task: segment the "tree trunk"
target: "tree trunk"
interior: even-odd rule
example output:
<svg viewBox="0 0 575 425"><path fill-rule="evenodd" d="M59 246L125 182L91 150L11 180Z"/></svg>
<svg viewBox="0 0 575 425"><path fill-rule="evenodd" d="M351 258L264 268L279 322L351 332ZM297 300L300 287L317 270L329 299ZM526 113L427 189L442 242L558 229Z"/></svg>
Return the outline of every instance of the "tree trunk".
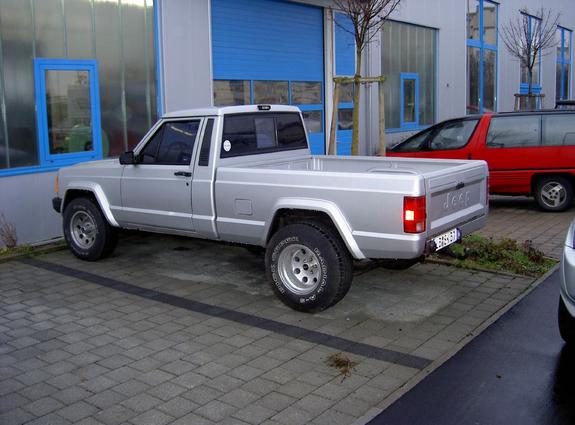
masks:
<svg viewBox="0 0 575 425"><path fill-rule="evenodd" d="M356 46L356 68L354 78L354 95L353 102L354 100L353 111L353 119L352 142L352 155L359 155L359 121L360 99L361 86L360 82L361 74L362 50L359 46Z"/></svg>

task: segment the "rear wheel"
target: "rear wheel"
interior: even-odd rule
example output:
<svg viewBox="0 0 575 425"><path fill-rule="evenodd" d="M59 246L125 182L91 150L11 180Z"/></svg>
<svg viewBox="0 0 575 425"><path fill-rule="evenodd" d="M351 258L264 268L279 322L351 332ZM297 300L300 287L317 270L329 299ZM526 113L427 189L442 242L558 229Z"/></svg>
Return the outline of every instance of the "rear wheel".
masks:
<svg viewBox="0 0 575 425"><path fill-rule="evenodd" d="M266 255L266 268L269 280L275 293L285 304L294 309L307 312L315 312L323 310L339 302L349 290L352 279L352 259L347 249L337 234L330 227L314 222L305 222L284 226L271 239L267 246Z"/></svg>
<svg viewBox="0 0 575 425"><path fill-rule="evenodd" d="M543 210L548 211L560 212L569 208L573 201L573 183L568 179L561 176L547 176L539 179L537 182L535 189L535 199L537 203Z"/></svg>
<svg viewBox="0 0 575 425"><path fill-rule="evenodd" d="M571 345L575 344L575 318L571 316L564 303L563 299L560 297L559 303L558 320L559 328L561 336L565 342Z"/></svg>
<svg viewBox="0 0 575 425"><path fill-rule="evenodd" d="M94 261L109 256L113 251L117 243L117 230L109 225L98 206L90 198L83 197L73 199L66 207L63 216L63 230L66 241L70 249L75 256L83 260Z"/></svg>

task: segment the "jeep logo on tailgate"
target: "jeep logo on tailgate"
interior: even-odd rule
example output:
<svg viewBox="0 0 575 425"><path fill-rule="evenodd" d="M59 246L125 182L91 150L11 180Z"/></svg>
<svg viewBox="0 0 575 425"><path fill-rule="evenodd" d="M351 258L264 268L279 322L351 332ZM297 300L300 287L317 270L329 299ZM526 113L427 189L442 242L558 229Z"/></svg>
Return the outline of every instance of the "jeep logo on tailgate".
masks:
<svg viewBox="0 0 575 425"><path fill-rule="evenodd" d="M447 193L446 199L443 204L443 208L445 211L461 209L465 208L469 205L471 200L471 196L470 191L458 191L456 192L451 192Z"/></svg>

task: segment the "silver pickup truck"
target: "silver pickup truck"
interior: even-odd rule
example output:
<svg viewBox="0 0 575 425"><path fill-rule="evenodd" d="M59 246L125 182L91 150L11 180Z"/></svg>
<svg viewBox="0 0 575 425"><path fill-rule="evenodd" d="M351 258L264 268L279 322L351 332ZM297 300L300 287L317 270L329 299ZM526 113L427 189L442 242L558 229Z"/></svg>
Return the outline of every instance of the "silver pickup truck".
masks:
<svg viewBox="0 0 575 425"><path fill-rule="evenodd" d="M311 156L300 110L289 106L251 105L182 111L168 114L158 121L133 151L124 153L118 158L80 164L59 170L56 196L53 200L53 208L63 214L63 232L71 251L79 258L92 261L108 256L116 246L118 228L174 234L265 247L266 271L274 291L290 307L303 311L318 311L335 304L345 296L351 285L354 259L384 259L384 265L393 268L406 268L421 260L424 256L459 240L462 236L483 227L488 210L488 169L483 161L434 160L364 157Z"/></svg>

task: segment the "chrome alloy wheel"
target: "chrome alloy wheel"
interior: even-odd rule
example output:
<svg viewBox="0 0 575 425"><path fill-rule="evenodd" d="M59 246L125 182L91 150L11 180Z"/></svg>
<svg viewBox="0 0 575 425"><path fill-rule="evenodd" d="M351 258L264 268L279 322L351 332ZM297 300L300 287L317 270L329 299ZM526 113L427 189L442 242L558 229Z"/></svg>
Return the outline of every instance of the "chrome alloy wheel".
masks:
<svg viewBox="0 0 575 425"><path fill-rule="evenodd" d="M96 225L92 217L84 211L75 212L70 221L70 233L75 244L82 249L88 249L92 247L95 241L97 233Z"/></svg>
<svg viewBox="0 0 575 425"><path fill-rule="evenodd" d="M545 205L552 208L557 207L564 203L567 195L567 192L565 188L561 183L554 181L550 181L542 187L540 192L541 200Z"/></svg>
<svg viewBox="0 0 575 425"><path fill-rule="evenodd" d="M281 253L278 260L278 272L282 281L291 292L300 295L306 295L314 291L320 283L322 272L320 262L316 254L305 246L298 244L293 244L285 248Z"/></svg>

